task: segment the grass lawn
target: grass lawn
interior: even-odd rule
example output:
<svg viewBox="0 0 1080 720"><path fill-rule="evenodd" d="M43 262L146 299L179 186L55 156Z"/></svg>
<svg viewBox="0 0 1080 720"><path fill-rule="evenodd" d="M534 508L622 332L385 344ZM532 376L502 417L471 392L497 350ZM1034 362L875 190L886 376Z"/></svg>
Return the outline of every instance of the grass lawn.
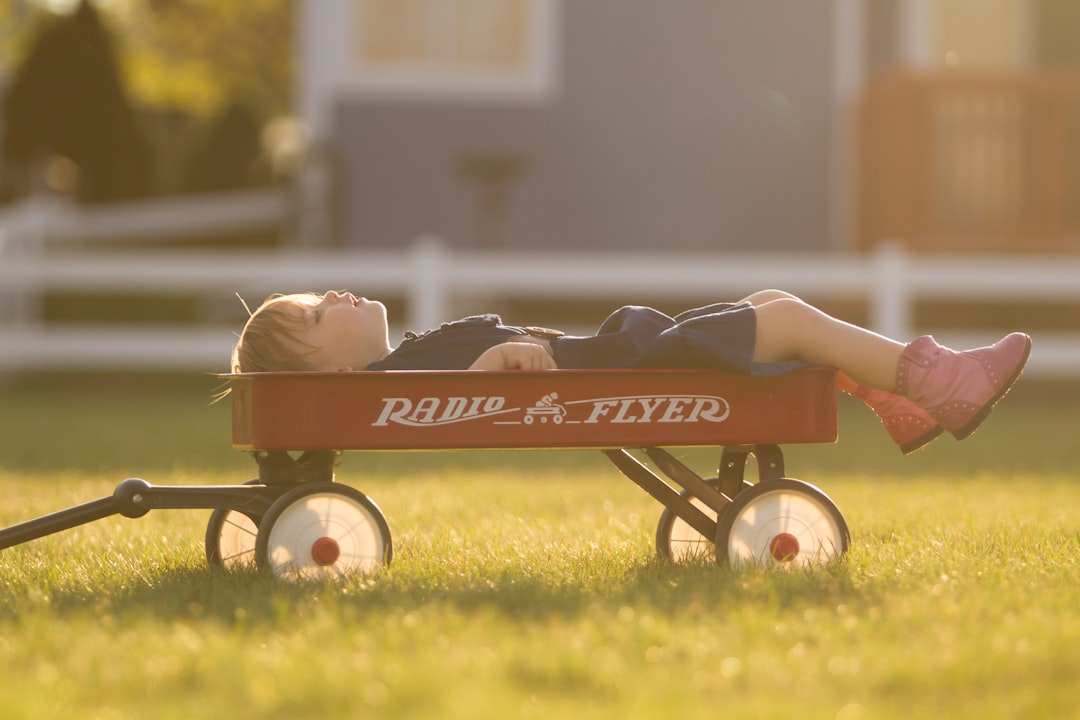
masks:
<svg viewBox="0 0 1080 720"><path fill-rule="evenodd" d="M369 494L386 513L394 534L394 563L379 575L331 585L283 585L254 572L211 572L202 554L207 511L156 511L137 521L116 516L0 552L0 706L3 718L788 718L1080 718L1080 519L1080 443L1075 442L1079 389L1020 385L976 435L960 444L946 437L912 457L902 459L868 411L844 399L838 445L784 448L788 474L823 488L842 509L852 533L852 546L841 564L811 572L730 571L707 564L676 566L656 560L652 539L661 508L595 452L353 453L346 456L337 479ZM255 474L251 459L229 449L228 405L207 407L212 379L134 377L56 378L22 378L0 387L0 527L107 495L127 476L162 484L239 483ZM704 473L720 452L696 449L678 454Z"/></svg>

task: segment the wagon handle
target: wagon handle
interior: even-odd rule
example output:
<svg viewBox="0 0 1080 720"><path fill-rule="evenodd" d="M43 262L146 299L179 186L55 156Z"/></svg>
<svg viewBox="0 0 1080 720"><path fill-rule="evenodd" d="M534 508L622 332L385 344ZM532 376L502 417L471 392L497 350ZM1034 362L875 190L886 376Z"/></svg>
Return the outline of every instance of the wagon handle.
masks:
<svg viewBox="0 0 1080 720"><path fill-rule="evenodd" d="M0 530L0 549L9 547L117 514L136 519L153 509L200 509L229 508L261 515L287 487L274 488L256 485L226 486L154 486L140 478L129 478L119 484L112 495L14 525Z"/></svg>

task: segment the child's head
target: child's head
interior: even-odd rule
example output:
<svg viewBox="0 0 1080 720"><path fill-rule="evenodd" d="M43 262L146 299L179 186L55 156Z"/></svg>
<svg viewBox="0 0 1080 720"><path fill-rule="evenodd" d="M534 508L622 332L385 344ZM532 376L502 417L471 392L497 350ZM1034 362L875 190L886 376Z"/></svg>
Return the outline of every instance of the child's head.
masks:
<svg viewBox="0 0 1080 720"><path fill-rule="evenodd" d="M360 370L390 353L385 307L381 303L360 298L346 292L328 291L322 294L279 295L268 298L249 318L234 349L231 366L232 372L302 371L325 370Z"/></svg>

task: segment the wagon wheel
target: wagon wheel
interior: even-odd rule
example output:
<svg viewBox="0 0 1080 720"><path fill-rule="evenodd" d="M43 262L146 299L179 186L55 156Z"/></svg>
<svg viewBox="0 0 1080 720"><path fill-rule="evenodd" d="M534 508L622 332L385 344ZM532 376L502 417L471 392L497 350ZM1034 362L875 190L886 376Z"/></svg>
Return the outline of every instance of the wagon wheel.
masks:
<svg viewBox="0 0 1080 720"><path fill-rule="evenodd" d="M392 556L391 534L384 516L375 504L363 494L350 487L328 482L302 485L285 493L273 503L262 519L256 539L255 556L258 566L272 571L275 576L283 579L312 580L343 577L350 574L372 572L390 563Z"/></svg>
<svg viewBox="0 0 1080 720"><path fill-rule="evenodd" d="M715 560L714 540L703 535L687 523L669 508L665 508L658 523L656 534L656 548L660 557L676 562L685 562L697 559ZM684 489L679 495L689 499L697 507L712 519L716 521L716 513L703 502ZM719 488L719 477L710 477L703 480L709 487ZM752 483L743 480L743 490L752 487Z"/></svg>
<svg viewBox="0 0 1080 720"><path fill-rule="evenodd" d="M234 569L239 567L253 565L257 532L261 518L228 508L219 508L212 512L207 525L205 540L205 549L208 562L212 568ZM258 478L244 482L244 486L262 484Z"/></svg>
<svg viewBox="0 0 1080 720"><path fill-rule="evenodd" d="M821 490L807 483L787 478L760 483L737 495L721 514L718 523L716 541L719 563L735 566L755 565L764 566L804 567L825 564L842 556L847 549L850 538L848 527L839 509Z"/></svg>

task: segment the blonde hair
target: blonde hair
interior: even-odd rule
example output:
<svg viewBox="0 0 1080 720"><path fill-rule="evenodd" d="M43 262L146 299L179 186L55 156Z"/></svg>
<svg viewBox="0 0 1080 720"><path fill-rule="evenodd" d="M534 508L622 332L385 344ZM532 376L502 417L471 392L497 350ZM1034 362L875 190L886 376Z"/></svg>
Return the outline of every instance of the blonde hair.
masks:
<svg viewBox="0 0 1080 720"><path fill-rule="evenodd" d="M308 360L311 349L298 340L294 333L305 326L304 316L296 311L306 305L288 296L277 294L269 297L250 315L233 350L231 362L231 372L303 371L315 369ZM319 298L319 294L309 293L314 298Z"/></svg>

